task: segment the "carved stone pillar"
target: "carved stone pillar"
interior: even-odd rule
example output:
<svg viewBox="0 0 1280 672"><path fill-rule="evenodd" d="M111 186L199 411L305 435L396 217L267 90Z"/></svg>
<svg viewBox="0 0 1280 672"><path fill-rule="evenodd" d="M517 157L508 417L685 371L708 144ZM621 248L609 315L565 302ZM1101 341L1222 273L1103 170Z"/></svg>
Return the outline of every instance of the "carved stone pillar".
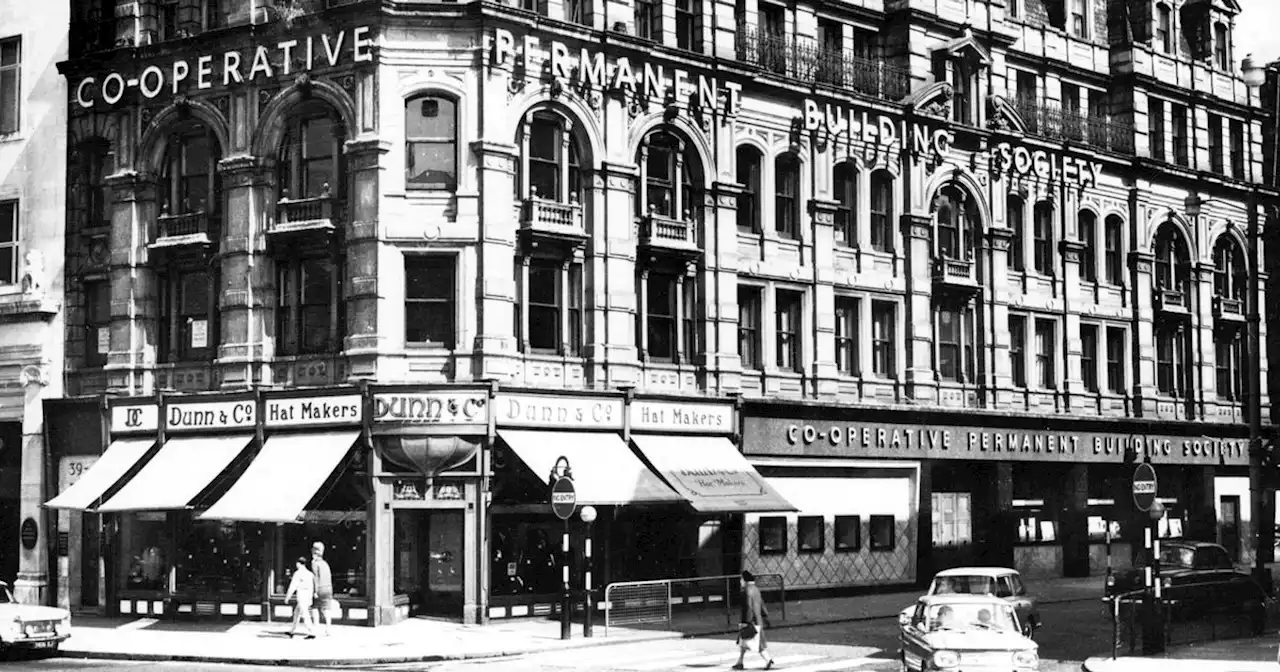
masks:
<svg viewBox="0 0 1280 672"><path fill-rule="evenodd" d="M110 316L110 343L105 370L109 392L120 394L150 394L154 389L154 367L156 360L158 293L155 270L149 265L150 258L148 244L155 238L156 206L156 188L151 176L134 172L111 175L103 181L112 192L109 275L111 287Z"/></svg>
<svg viewBox="0 0 1280 672"><path fill-rule="evenodd" d="M248 388L269 378L269 338L274 329L273 265L266 255L266 238L267 224L271 217L273 186L271 162L248 156L240 156L222 160L219 165L226 202L224 234L221 244L221 290L215 298L219 301L221 334L218 357L223 389Z"/></svg>
<svg viewBox="0 0 1280 672"><path fill-rule="evenodd" d="M517 350L513 306L517 300L513 256L516 245L516 228L513 221L517 148L513 145L477 140L470 145L480 167L479 184L483 196L479 215L481 230L478 260L482 282L477 311L478 319L472 366L476 376L482 378L508 379L517 373ZM527 328L521 338L528 339Z"/></svg>
<svg viewBox="0 0 1280 672"><path fill-rule="evenodd" d="M920 400L934 399L936 386L933 364L932 274L931 270L933 222L928 215L906 214L901 217L901 226L907 249L905 258L908 293L905 305L905 393L908 398Z"/></svg>
<svg viewBox="0 0 1280 672"><path fill-rule="evenodd" d="M1133 281L1131 299L1134 317L1131 323L1131 361L1133 365L1133 392L1136 415L1143 417L1155 416L1156 408L1156 377L1153 284L1153 269L1154 255L1147 252L1130 252L1129 263Z"/></svg>
<svg viewBox="0 0 1280 672"><path fill-rule="evenodd" d="M704 279L706 290L699 298L706 318L704 333L707 339L705 347L705 365L708 377L706 392L712 394L738 391L741 386L741 361L738 351L737 329L738 323L737 284L737 198L744 188L736 183L716 182L713 186L714 209L706 227L704 254L706 259Z"/></svg>
<svg viewBox="0 0 1280 672"><path fill-rule="evenodd" d="M638 384L639 380L638 353L636 340L637 300L637 266L636 247L634 198L639 171L635 164L602 162L601 171L604 182L603 216L597 216L593 237L596 306L593 311L593 322L603 327L595 332L588 351L592 356L590 363L596 383L609 387Z"/></svg>
<svg viewBox="0 0 1280 672"><path fill-rule="evenodd" d="M1080 336L1080 321L1078 309L1083 303L1080 284L1081 270L1081 255L1086 245L1078 240L1066 239L1059 242L1059 250L1064 261L1064 297L1062 319L1063 336L1057 340L1063 345L1064 389L1057 407L1068 412L1088 407L1092 403L1093 393L1084 389L1082 367L1083 348ZM1097 353L1095 353L1095 367L1097 363Z"/></svg>
<svg viewBox="0 0 1280 672"><path fill-rule="evenodd" d="M1217 415L1206 407L1206 400L1216 400L1223 391L1217 390L1216 369L1217 356L1214 329L1213 304L1214 290L1213 286L1215 269L1213 263L1198 263L1192 265L1192 297L1188 297L1191 309L1192 351L1190 362L1193 378L1188 391L1189 400L1194 410L1194 419L1205 419L1210 415ZM1239 403L1243 400L1228 403Z"/></svg>
<svg viewBox="0 0 1280 672"><path fill-rule="evenodd" d="M344 293L347 303L347 334L344 345L350 361L349 376L354 379L367 379L376 377L378 358L385 351L384 344L387 336L379 331L378 311L390 308L389 302L398 298L397 292L388 296L378 288L380 243L378 221L379 186L384 155L390 150L390 142L377 139L347 140L344 150L346 155L351 188L348 194L348 218L346 237L346 285Z"/></svg>
<svg viewBox="0 0 1280 672"><path fill-rule="evenodd" d="M1009 356L1010 338L1008 329L1009 297L1008 250L1014 235L1013 230L1006 228L990 228L985 232L989 254L990 283L987 287L991 315L990 328L986 335L989 339L992 361L988 368L992 377L990 383L992 391L987 397L995 407L1005 407L1012 404L1012 373Z"/></svg>
<svg viewBox="0 0 1280 672"><path fill-rule="evenodd" d="M835 214L839 204L831 200L814 198L810 203L810 211L814 220L813 250L815 277L813 304L810 308L813 327L808 337L812 342L802 344L802 352L813 352L815 356L812 370L814 393L821 398L835 395L838 388L837 378L838 370L835 358L835 291L834 250L835 246L834 227ZM870 362L859 362L865 366Z"/></svg>

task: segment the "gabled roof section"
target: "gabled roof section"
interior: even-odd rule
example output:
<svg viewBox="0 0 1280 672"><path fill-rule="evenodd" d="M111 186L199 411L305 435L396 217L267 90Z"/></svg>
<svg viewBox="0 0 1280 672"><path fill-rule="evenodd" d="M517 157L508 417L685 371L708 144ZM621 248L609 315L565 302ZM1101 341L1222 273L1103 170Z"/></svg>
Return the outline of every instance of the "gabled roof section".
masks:
<svg viewBox="0 0 1280 672"><path fill-rule="evenodd" d="M952 58L962 56L976 59L980 63L985 66L990 64L991 58L988 50L974 37L971 27L966 26L962 35L952 40L933 51L933 58L943 56Z"/></svg>
<svg viewBox="0 0 1280 672"><path fill-rule="evenodd" d="M1237 0L1185 0L1182 6L1184 8L1193 7L1199 5L1210 7L1220 10L1229 14L1241 14L1242 8Z"/></svg>

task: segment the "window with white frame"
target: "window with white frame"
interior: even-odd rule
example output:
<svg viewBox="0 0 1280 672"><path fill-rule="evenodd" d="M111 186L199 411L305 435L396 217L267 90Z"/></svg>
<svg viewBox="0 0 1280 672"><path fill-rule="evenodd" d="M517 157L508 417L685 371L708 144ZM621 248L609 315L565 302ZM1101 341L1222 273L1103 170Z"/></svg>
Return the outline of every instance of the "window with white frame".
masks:
<svg viewBox="0 0 1280 672"><path fill-rule="evenodd" d="M741 365L744 370L760 370L762 366L762 292L760 287L743 286L738 288L738 306L739 310L738 331L738 342Z"/></svg>
<svg viewBox="0 0 1280 672"><path fill-rule="evenodd" d="M1010 194L1007 200L1007 224L1011 231L1008 252L1008 262L1010 270L1021 271L1025 270L1025 201L1020 195Z"/></svg>
<svg viewBox="0 0 1280 672"><path fill-rule="evenodd" d="M779 156L775 161L775 228L778 235L785 238L798 239L800 235L800 165L798 158L791 152Z"/></svg>
<svg viewBox="0 0 1280 672"><path fill-rule="evenodd" d="M1106 332L1107 382L1108 390L1114 394L1124 394L1126 390L1126 332L1124 328L1118 327L1107 327Z"/></svg>
<svg viewBox="0 0 1280 672"><path fill-rule="evenodd" d="M521 163L520 167L522 198L565 204L580 204L584 189L582 164L579 143L572 130L571 122L564 116L548 111L538 111L527 114L522 122L520 135Z"/></svg>
<svg viewBox="0 0 1280 672"><path fill-rule="evenodd" d="M857 234L856 215L857 211L856 188L856 169L852 161L845 161L835 165L833 179L833 195L837 204L834 221L834 233L837 244L848 246L853 246L857 244Z"/></svg>
<svg viewBox="0 0 1280 672"><path fill-rule="evenodd" d="M931 496L933 519L933 547L950 547L971 544L972 538L971 492L933 492Z"/></svg>
<svg viewBox="0 0 1280 672"><path fill-rule="evenodd" d="M1032 235L1033 267L1036 272L1043 275L1053 275L1054 268L1053 247L1053 233L1054 207L1051 201L1041 201L1035 204L1033 215L1033 230Z"/></svg>
<svg viewBox="0 0 1280 672"><path fill-rule="evenodd" d="M20 242L19 201L15 200L0 201L0 284L16 284L19 277L19 256Z"/></svg>
<svg viewBox="0 0 1280 672"><path fill-rule="evenodd" d="M740 232L747 233L760 233L760 196L762 189L761 178L762 156L760 151L748 145L742 145L736 149L736 169L737 181L742 187L742 191L737 197L737 225Z"/></svg>
<svg viewBox="0 0 1280 672"><path fill-rule="evenodd" d="M1156 5L1156 43L1158 48L1165 54L1174 54L1174 38L1172 22L1172 11L1169 5L1162 2Z"/></svg>
<svg viewBox="0 0 1280 672"><path fill-rule="evenodd" d="M405 256L405 341L407 345L434 347L451 350L455 348L456 338L455 326L457 293L456 288L457 256L449 254L414 254Z"/></svg>
<svg viewBox="0 0 1280 672"><path fill-rule="evenodd" d="M677 47L684 50L695 51L700 51L702 47L701 31L702 21L702 9L701 0L675 0L675 18Z"/></svg>
<svg viewBox="0 0 1280 672"><path fill-rule="evenodd" d="M702 169L691 143L663 127L648 134L637 151L637 161L642 169L643 187L636 196L637 214L641 216L658 216L669 219L688 222L700 222L702 218Z"/></svg>
<svg viewBox="0 0 1280 672"><path fill-rule="evenodd" d="M577 259L562 257L546 257L523 255L518 258L516 271L518 298L516 304L516 325L518 341L523 352L546 353L576 356L581 355L582 339L582 282L583 264Z"/></svg>
<svg viewBox="0 0 1280 672"><path fill-rule="evenodd" d="M974 381L975 357L975 348L974 311L971 302L945 302L938 305L934 311L937 340L936 353L937 359L937 374L941 379L956 382L970 382Z"/></svg>
<svg viewBox="0 0 1280 672"><path fill-rule="evenodd" d="M1120 286L1124 284L1123 244L1124 224L1122 219L1115 215L1109 215L1104 222L1104 269L1106 281L1111 285Z"/></svg>
<svg viewBox="0 0 1280 672"><path fill-rule="evenodd" d="M1219 398L1234 401L1244 400L1244 363L1243 332L1238 329L1221 329L1214 335L1215 347L1215 359L1217 394Z"/></svg>
<svg viewBox="0 0 1280 672"><path fill-rule="evenodd" d="M1056 389L1056 343L1055 339L1056 321L1047 319L1036 319L1035 324L1035 355L1036 375L1038 387L1045 390Z"/></svg>
<svg viewBox="0 0 1280 672"><path fill-rule="evenodd" d="M696 277L688 276L684 273L662 268L647 268L641 271L641 313L640 322L642 330L638 337L645 360L684 363L691 362L696 354L696 336L697 284Z"/></svg>
<svg viewBox="0 0 1280 672"><path fill-rule="evenodd" d="M871 314L872 322L872 369L875 376L884 379L891 379L896 378L896 342L895 338L896 324L896 303L889 301L873 301Z"/></svg>
<svg viewBox="0 0 1280 672"><path fill-rule="evenodd" d="M1023 388L1027 387L1026 368L1027 338L1027 319L1025 315L1010 314L1008 318L1009 340L1009 350L1012 384L1016 387Z"/></svg>
<svg viewBox="0 0 1280 672"><path fill-rule="evenodd" d="M837 296L835 300L835 323L836 362L838 371L843 375L852 376L859 374L858 357L859 348L858 337L860 309L859 299L853 297Z"/></svg>
<svg viewBox="0 0 1280 672"><path fill-rule="evenodd" d="M458 137L457 114L458 103L454 98L441 94L430 93L407 99L405 108L406 160L405 173L406 187L415 190L430 190L457 191Z"/></svg>
<svg viewBox="0 0 1280 672"><path fill-rule="evenodd" d="M894 236L893 221L894 217L893 200L893 175L889 171L881 169L873 172L870 179L870 242L872 249L881 252L892 252L894 248Z"/></svg>
<svg viewBox="0 0 1280 672"><path fill-rule="evenodd" d="M1097 233L1096 227L1097 217L1091 210L1081 210L1078 214L1077 231L1082 247L1079 255L1080 279L1089 282L1097 282L1097 243L1096 239Z"/></svg>
<svg viewBox="0 0 1280 672"><path fill-rule="evenodd" d="M0 135L16 133L19 129L21 106L21 37L15 37L0 40Z"/></svg>
<svg viewBox="0 0 1280 672"><path fill-rule="evenodd" d="M1081 375L1083 387L1087 392L1099 392L1098 377L1098 326L1091 324L1080 324L1081 355Z"/></svg>
<svg viewBox="0 0 1280 672"><path fill-rule="evenodd" d="M801 325L803 305L803 294L799 291L780 289L775 293L775 306L776 328L775 332L776 350L776 365L779 369L799 372L803 370L801 339L802 330Z"/></svg>

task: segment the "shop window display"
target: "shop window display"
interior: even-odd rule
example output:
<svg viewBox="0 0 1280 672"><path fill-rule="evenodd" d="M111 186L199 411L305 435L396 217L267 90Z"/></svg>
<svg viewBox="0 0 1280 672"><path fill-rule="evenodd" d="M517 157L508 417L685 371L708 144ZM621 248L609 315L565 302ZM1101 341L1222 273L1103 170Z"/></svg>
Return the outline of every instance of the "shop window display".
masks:
<svg viewBox="0 0 1280 672"><path fill-rule="evenodd" d="M173 547L171 528L165 513L144 512L120 517L119 536L124 562L119 563L120 584L126 590L167 591L171 565L170 551Z"/></svg>
<svg viewBox="0 0 1280 672"><path fill-rule="evenodd" d="M564 523L551 516L529 514L495 516L490 541L492 590L494 595L538 594L555 592L561 589L561 539ZM570 541L577 543L581 534L576 530Z"/></svg>
<svg viewBox="0 0 1280 672"><path fill-rule="evenodd" d="M266 528L260 524L225 521L192 521L188 514L172 514L179 517L179 529L183 530L180 539L176 569L176 593L259 595L266 577L265 552Z"/></svg>
<svg viewBox="0 0 1280 672"><path fill-rule="evenodd" d="M311 545L317 540L325 544L325 558L331 569L335 597L365 597L366 520L364 511L309 511L304 516L304 523L281 525L276 538L274 593L283 595L291 579L295 559L299 557L311 558Z"/></svg>

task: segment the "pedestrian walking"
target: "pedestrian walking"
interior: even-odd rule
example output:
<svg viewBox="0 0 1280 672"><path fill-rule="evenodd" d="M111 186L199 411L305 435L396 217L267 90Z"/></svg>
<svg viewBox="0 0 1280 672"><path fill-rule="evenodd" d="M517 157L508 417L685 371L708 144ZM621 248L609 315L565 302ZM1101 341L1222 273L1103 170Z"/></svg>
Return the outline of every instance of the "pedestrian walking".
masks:
<svg viewBox="0 0 1280 672"><path fill-rule="evenodd" d="M742 594L738 643L739 649L739 659L732 669L739 670L744 669L744 658L748 651L757 652L766 662L764 670L773 669L774 660L768 652L765 631L769 624L768 611L752 572L744 570L741 574L742 584Z"/></svg>
<svg viewBox="0 0 1280 672"><path fill-rule="evenodd" d="M307 559L303 557L298 557L289 587L285 597L286 604L292 599L296 600L291 629L288 634L291 638L296 634L300 622L306 625L306 639L315 639L314 624L311 613L315 592L315 576L307 567Z"/></svg>
<svg viewBox="0 0 1280 672"><path fill-rule="evenodd" d="M312 544L311 570L315 577L315 609L318 613L317 622L323 617L325 636L329 636L331 622L330 609L335 606L332 578L330 567L324 557L325 546L323 542L317 541Z"/></svg>

